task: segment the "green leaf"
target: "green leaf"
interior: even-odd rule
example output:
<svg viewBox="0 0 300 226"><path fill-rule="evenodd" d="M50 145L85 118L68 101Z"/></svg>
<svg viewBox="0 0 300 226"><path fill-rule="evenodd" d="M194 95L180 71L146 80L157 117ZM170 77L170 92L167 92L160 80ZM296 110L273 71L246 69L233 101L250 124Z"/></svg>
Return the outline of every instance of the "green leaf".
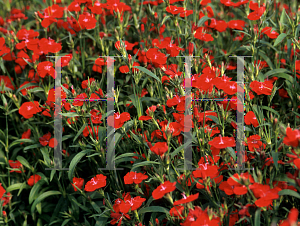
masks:
<svg viewBox="0 0 300 226"><path fill-rule="evenodd" d="M88 153L92 151L89 149L87 150L82 151L75 156L72 160L69 167L68 177L71 182L72 182L73 175L75 170L75 168L80 160L81 160L82 157Z"/></svg>
<svg viewBox="0 0 300 226"><path fill-rule="evenodd" d="M269 111L275 114L279 117L280 117L280 114L278 112L271 108L266 106L261 106L262 109Z"/></svg>
<svg viewBox="0 0 300 226"><path fill-rule="evenodd" d="M42 187L42 185L46 182L43 180L39 180L32 188L29 195L29 204L33 204L32 203L37 196L39 192Z"/></svg>
<svg viewBox="0 0 300 226"><path fill-rule="evenodd" d="M199 27L203 25L202 24L206 22L206 21L210 19L209 17L205 16L203 16L198 22L197 26Z"/></svg>
<svg viewBox="0 0 300 226"><path fill-rule="evenodd" d="M21 162L21 164L25 166L26 167L31 170L32 168L28 162L25 158L21 156L17 156L17 158L16 159Z"/></svg>
<svg viewBox="0 0 300 226"><path fill-rule="evenodd" d="M27 187L25 188L30 188L30 186L25 184L27 183L25 182L23 183L19 183L13 184L6 189L6 192L10 192L15 190L19 190L24 188L23 186Z"/></svg>
<svg viewBox="0 0 300 226"><path fill-rule="evenodd" d="M170 20L170 16L168 15L164 17L161 23L161 27L169 18Z"/></svg>
<svg viewBox="0 0 300 226"><path fill-rule="evenodd" d="M281 74L277 74L276 77L280 78L284 78L285 79L291 83L295 82L293 81L293 77L292 76L285 73L279 73Z"/></svg>
<svg viewBox="0 0 300 226"><path fill-rule="evenodd" d="M287 72L289 72L289 70L281 68L277 68L279 69L274 69L269 71L264 75L265 77L266 78L272 75L279 74Z"/></svg>
<svg viewBox="0 0 300 226"><path fill-rule="evenodd" d="M182 149L187 147L189 144L190 146L193 141L194 135L193 133L192 139L187 139L189 140L185 143L184 144L184 145L179 146L175 151L171 153L171 159L173 159ZM185 134L184 137L186 136Z"/></svg>
<svg viewBox="0 0 300 226"><path fill-rule="evenodd" d="M258 54L266 61L269 67L273 70L274 68L274 66L272 62L269 58L269 57L266 56L263 52L264 51L259 50Z"/></svg>
<svg viewBox="0 0 300 226"><path fill-rule="evenodd" d="M57 195L61 195L61 192L57 191L48 191L46 192L41 194L34 202L31 207L31 214L34 214L34 211L37 205L37 204L41 203L44 199L50 196Z"/></svg>
<svg viewBox="0 0 300 226"><path fill-rule="evenodd" d="M78 132L73 140L74 143L76 139L81 135L83 131L87 126L87 124L85 123Z"/></svg>
<svg viewBox="0 0 300 226"><path fill-rule="evenodd" d="M37 83L30 83L26 84L18 89L16 92L16 94L22 90L27 88L31 86L37 86Z"/></svg>
<svg viewBox="0 0 300 226"><path fill-rule="evenodd" d="M72 117L81 116L74 112L69 112L67 113L61 113L62 116L68 117Z"/></svg>
<svg viewBox="0 0 300 226"><path fill-rule="evenodd" d="M115 158L115 164L119 164L120 163L128 160L130 156L131 157L137 157L141 159L143 158L143 157L137 154L133 153L126 153L124 154L123 154ZM131 158L131 161L135 160L133 159L135 158Z"/></svg>
<svg viewBox="0 0 300 226"><path fill-rule="evenodd" d="M277 37L275 41L274 46L276 46L285 39L287 35L284 33L281 34Z"/></svg>
<svg viewBox="0 0 300 226"><path fill-rule="evenodd" d="M280 21L280 22L282 25L285 24L286 20L285 13L285 9L283 9L281 14Z"/></svg>
<svg viewBox="0 0 300 226"><path fill-rule="evenodd" d="M278 152L272 151L271 153L274 163L275 166L277 170L279 170L278 161Z"/></svg>
<svg viewBox="0 0 300 226"><path fill-rule="evenodd" d="M23 149L24 151L30 149L39 148L43 146L40 144L36 144L28 146Z"/></svg>
<svg viewBox="0 0 300 226"><path fill-rule="evenodd" d="M9 145L9 149L13 146L17 144L24 143L33 143L34 141L30 139L19 139L14 141Z"/></svg>
<svg viewBox="0 0 300 226"><path fill-rule="evenodd" d="M164 214L169 215L169 210L163 207L159 206L149 206L151 207L146 207L139 210L138 213L139 215L149 212L157 212L166 213Z"/></svg>
<svg viewBox="0 0 300 226"><path fill-rule="evenodd" d="M282 195L286 195L293 196L299 199L300 199L300 194L297 192L292 190L286 189L279 191L279 193L277 194Z"/></svg>
<svg viewBox="0 0 300 226"><path fill-rule="evenodd" d="M131 172L134 172L134 168L135 170L138 166L139 167L150 165L157 164L155 165L160 165L160 163L152 161L142 161L144 162L140 162L133 165L131 169Z"/></svg>
<svg viewBox="0 0 300 226"><path fill-rule="evenodd" d="M134 66L134 68L136 68L143 72L152 77L161 83L161 80L153 73L147 69L143 67L139 66Z"/></svg>
<svg viewBox="0 0 300 226"><path fill-rule="evenodd" d="M261 210L262 209L258 208L255 213L254 226L260 226Z"/></svg>
<svg viewBox="0 0 300 226"><path fill-rule="evenodd" d="M119 146L118 145L121 140L121 139L125 134L126 133L121 132L117 132L115 135L115 146ZM132 128L133 124L133 121L132 120L127 122L123 125L125 129L125 132L127 133L128 130Z"/></svg>
<svg viewBox="0 0 300 226"><path fill-rule="evenodd" d="M226 149L233 158L235 161L237 159L236 154L233 148L231 147L227 147Z"/></svg>

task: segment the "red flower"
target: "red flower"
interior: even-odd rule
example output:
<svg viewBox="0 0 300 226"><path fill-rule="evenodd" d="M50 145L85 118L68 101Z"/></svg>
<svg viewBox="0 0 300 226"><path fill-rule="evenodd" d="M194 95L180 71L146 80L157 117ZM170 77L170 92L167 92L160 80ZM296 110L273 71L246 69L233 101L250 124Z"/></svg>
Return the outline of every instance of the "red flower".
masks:
<svg viewBox="0 0 300 226"><path fill-rule="evenodd" d="M243 30L243 29L245 25L245 21L241 20L232 20L227 23L229 28L239 30Z"/></svg>
<svg viewBox="0 0 300 226"><path fill-rule="evenodd" d="M283 143L289 146L296 147L298 147L300 138L300 130L292 130L292 129L288 127L287 129L286 127L286 136L284 138Z"/></svg>
<svg viewBox="0 0 300 226"><path fill-rule="evenodd" d="M278 37L280 35L275 31L273 30L271 33L272 27L264 27L266 28L262 29L261 33L264 34L266 34L269 38L274 39Z"/></svg>
<svg viewBox="0 0 300 226"><path fill-rule="evenodd" d="M53 138L49 140L49 145L48 143L49 147L53 148L57 146L58 144L57 140L54 138Z"/></svg>
<svg viewBox="0 0 300 226"><path fill-rule="evenodd" d="M40 62L37 67L37 71L40 77L43 78L48 75L52 76L55 80L55 69L53 67L53 63L48 61L43 61L45 62Z"/></svg>
<svg viewBox="0 0 300 226"><path fill-rule="evenodd" d="M99 126L94 126L94 129L95 133L93 133L93 130L91 126L87 126L89 127L85 127L85 130L84 128L83 133L84 137L87 137L90 133L92 136L92 137L97 139L98 141L98 134Z"/></svg>
<svg viewBox="0 0 300 226"><path fill-rule="evenodd" d="M103 174L98 174L89 181L87 183L84 190L90 192L95 191L95 190L106 186L106 176L102 175Z"/></svg>
<svg viewBox="0 0 300 226"><path fill-rule="evenodd" d="M51 137L51 133L49 131L48 133L39 138L39 141L42 146L44 146L48 145Z"/></svg>
<svg viewBox="0 0 300 226"><path fill-rule="evenodd" d="M95 109L93 109L90 111L92 123L95 124L102 124L101 117L102 119L102 115L99 110Z"/></svg>
<svg viewBox="0 0 300 226"><path fill-rule="evenodd" d="M1 182L0 184L0 197L2 198L6 191L2 186Z"/></svg>
<svg viewBox="0 0 300 226"><path fill-rule="evenodd" d="M91 16L89 15L87 15L81 14L79 17L78 21L81 27L81 29L92 29L96 27L97 20Z"/></svg>
<svg viewBox="0 0 300 226"><path fill-rule="evenodd" d="M0 85L1 85L3 81L4 85L4 90L10 90L8 89L12 90L15 90L15 88L10 80L8 76L1 75L0 78ZM0 92L1 93L3 93L2 89ZM12 80L13 82L13 78L11 78ZM1 86L0 88L2 88Z"/></svg>
<svg viewBox="0 0 300 226"><path fill-rule="evenodd" d="M153 198L155 199L159 199L163 197L164 195L173 191L176 189L176 182L171 183L170 181L165 181L165 182L157 187L152 193Z"/></svg>
<svg viewBox="0 0 300 226"><path fill-rule="evenodd" d="M281 189L277 187L271 189L269 185L264 185L256 183L253 183L255 184L249 186L253 193L256 198L258 198L255 202L256 206L259 207L267 207L272 204L273 200L278 199L279 197L278 193Z"/></svg>
<svg viewBox="0 0 300 226"><path fill-rule="evenodd" d="M245 123L247 125L251 125L251 124L255 127L259 126L259 124L255 115L253 111L249 111L244 117Z"/></svg>
<svg viewBox="0 0 300 226"><path fill-rule="evenodd" d="M191 195L187 197L186 198L185 194L182 194L184 198L180 200L176 201L175 201L173 205L176 205L174 206L178 205L194 201L194 200L198 199L199 195L199 193L196 194L192 195Z"/></svg>
<svg viewBox="0 0 300 226"><path fill-rule="evenodd" d="M77 187L76 189L75 185L80 189L82 189L84 181L84 179L80 178L78 178L74 177L73 180L73 185L71 182L72 187L73 186L75 192L77 191Z"/></svg>
<svg viewBox="0 0 300 226"><path fill-rule="evenodd" d="M69 10L67 11L74 12L80 12L81 11L80 4L76 1L72 1L74 2L71 2L67 9Z"/></svg>
<svg viewBox="0 0 300 226"><path fill-rule="evenodd" d="M288 218L278 225L281 226L296 226L296 225L298 221L298 216L299 212L296 208L292 208L289 213Z"/></svg>
<svg viewBox="0 0 300 226"><path fill-rule="evenodd" d="M120 212L125 213L129 212L129 210L133 211L138 209L146 199L139 196L132 198L129 193L128 192L124 198L124 202L122 199L121 201L120 205L119 203Z"/></svg>
<svg viewBox="0 0 300 226"><path fill-rule="evenodd" d="M184 219L182 216L184 208L186 207L183 206L176 206L172 208L171 207L170 212L169 210L171 216L174 217L180 217L181 215L181 219Z"/></svg>
<svg viewBox="0 0 300 226"><path fill-rule="evenodd" d="M21 139L30 139L31 133L31 129L26 130L28 131L23 132ZM23 143L24 142L20 143L22 146Z"/></svg>
<svg viewBox="0 0 300 226"><path fill-rule="evenodd" d="M89 98L87 97L86 93L80 93L82 94L77 95L75 99L77 99L73 102L73 106L82 106L84 102L85 101Z"/></svg>
<svg viewBox="0 0 300 226"><path fill-rule="evenodd" d="M64 9L64 8L59 6L55 4L54 5L47 7L44 11L44 15L39 12L38 13L39 17L43 19L42 23L41 24L45 29L53 23L58 21L54 18L59 18L63 17Z"/></svg>
<svg viewBox="0 0 300 226"><path fill-rule="evenodd" d="M151 148L150 149L151 151L160 156L161 156L166 152L168 151L168 147L166 142L158 142Z"/></svg>
<svg viewBox="0 0 300 226"><path fill-rule="evenodd" d="M124 183L127 184L131 184L136 183L134 184L139 184L144 180L148 178L148 176L143 174L143 173L132 172L128 172L124 177Z"/></svg>
<svg viewBox="0 0 300 226"><path fill-rule="evenodd" d="M253 152L255 151L259 151L266 146L266 145L262 143L261 138L259 135L253 135L247 138L247 145L249 149L249 151Z"/></svg>
<svg viewBox="0 0 300 226"><path fill-rule="evenodd" d="M48 39L44 38L43 38L41 39L40 39L39 43L39 47L40 51L41 51L45 54L51 53L55 53L59 52L62 48L61 43L56 43L53 39L49 38ZM67 57L64 57L61 59L65 58Z"/></svg>
<svg viewBox="0 0 300 226"><path fill-rule="evenodd" d="M17 161L9 160L9 164L11 168L16 169L22 168L22 165L20 161L16 160ZM22 171L20 170L11 170L10 172L22 173Z"/></svg>
<svg viewBox="0 0 300 226"><path fill-rule="evenodd" d="M139 43L129 43L128 41L124 41L123 43L124 45L126 50L133 50L133 47L137 44ZM121 42L119 41L118 40L115 44L115 48L119 50L120 50L120 48Z"/></svg>
<svg viewBox="0 0 300 226"><path fill-rule="evenodd" d="M123 126L123 125L126 121L130 120L130 114L126 112L124 112L120 114L118 112L114 114L114 116L109 116L107 120L109 126L113 127L117 129ZM114 121L113 122L113 118L111 117L114 117Z"/></svg>
<svg viewBox="0 0 300 226"><path fill-rule="evenodd" d="M147 51L146 56L154 66L155 67L159 67L159 65L163 65L166 64L167 59L166 55L158 51L159 50L155 48L151 48Z"/></svg>
<svg viewBox="0 0 300 226"><path fill-rule="evenodd" d="M222 137L220 134L219 137L215 137L213 140L208 142L210 145L214 147L219 149L223 149L229 147L234 147L236 146L235 139L232 137Z"/></svg>
<svg viewBox="0 0 300 226"><path fill-rule="evenodd" d="M93 78L89 78L89 79L82 81L81 86L83 89L89 88L88 87L89 83L90 85L94 82L95 84L95 79Z"/></svg>
<svg viewBox="0 0 300 226"><path fill-rule="evenodd" d="M233 95L236 94L237 90L237 83L233 81L229 81L223 84L223 88L222 88L225 93L229 95Z"/></svg>
<svg viewBox="0 0 300 226"><path fill-rule="evenodd" d="M259 8L253 12L248 15L247 18L250 20L257 20L261 18L261 17L264 13L266 9L265 7L261 7Z"/></svg>
<svg viewBox="0 0 300 226"><path fill-rule="evenodd" d="M55 89L53 88L49 90L48 94L47 101L54 102L55 102ZM66 99L66 97L67 97L65 92L61 89L61 99ZM60 87L56 88L59 89L59 88Z"/></svg>
<svg viewBox="0 0 300 226"><path fill-rule="evenodd" d="M202 41L208 42L210 41L214 41L214 39L210 34L204 33L204 29L205 28L201 27L197 29L194 35L194 37L201 40Z"/></svg>
<svg viewBox="0 0 300 226"><path fill-rule="evenodd" d="M29 186L33 186L35 184L40 180L41 180L41 176L37 175L32 175L28 180L27 182Z"/></svg>
<svg viewBox="0 0 300 226"><path fill-rule="evenodd" d="M176 15L185 11L186 10L182 7L178 7L173 5L170 5L170 6L166 8L166 10L167 12L172 14L175 15Z"/></svg>
<svg viewBox="0 0 300 226"><path fill-rule="evenodd" d="M100 73L102 73L102 66L103 66L105 65L104 60L103 58L97 58L95 61L95 63L92 68L93 71Z"/></svg>
<svg viewBox="0 0 300 226"><path fill-rule="evenodd" d="M271 95L273 87L273 84L270 82L262 82L254 81L250 83L250 86L253 91L258 95Z"/></svg>
<svg viewBox="0 0 300 226"><path fill-rule="evenodd" d="M129 71L129 67L126 65L122 66L119 68L119 69L121 73L128 73Z"/></svg>
<svg viewBox="0 0 300 226"><path fill-rule="evenodd" d="M37 113L42 111L42 110L39 106L39 105L38 101L34 101L33 103L31 102L26 102L22 104L19 110L19 114L21 114L24 118L28 119L32 117L33 117L34 114L38 114Z"/></svg>

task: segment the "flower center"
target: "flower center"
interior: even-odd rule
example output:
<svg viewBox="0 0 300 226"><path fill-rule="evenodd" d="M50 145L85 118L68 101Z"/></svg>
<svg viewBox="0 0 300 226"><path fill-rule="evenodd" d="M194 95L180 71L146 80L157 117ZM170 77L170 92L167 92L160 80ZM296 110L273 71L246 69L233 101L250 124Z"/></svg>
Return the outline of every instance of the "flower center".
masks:
<svg viewBox="0 0 300 226"><path fill-rule="evenodd" d="M222 137L223 136L219 135L220 140L219 144L224 144L223 139L222 141Z"/></svg>
<svg viewBox="0 0 300 226"><path fill-rule="evenodd" d="M91 180L91 181L93 185L96 185L97 183L94 179L93 177Z"/></svg>

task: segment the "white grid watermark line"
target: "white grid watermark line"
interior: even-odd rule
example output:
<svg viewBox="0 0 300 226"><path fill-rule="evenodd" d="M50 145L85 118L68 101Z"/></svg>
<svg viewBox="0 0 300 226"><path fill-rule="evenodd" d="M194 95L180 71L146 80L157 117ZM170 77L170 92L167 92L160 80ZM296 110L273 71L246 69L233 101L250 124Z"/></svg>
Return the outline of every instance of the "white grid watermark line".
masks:
<svg viewBox="0 0 300 226"><path fill-rule="evenodd" d="M46 56L50 58L55 58L55 83L54 87L55 91L55 101L54 122L54 139L57 143L54 142L54 168L46 168L46 170L69 170L69 168L62 168L62 125L61 104L61 58L64 57L71 57L69 56Z"/></svg>
<svg viewBox="0 0 300 226"><path fill-rule="evenodd" d="M237 162L238 168L230 168L233 170L240 170L253 169L251 168L245 168L244 165L245 152L243 143L245 134L244 133L244 72L244 65L245 67L244 57L253 57L251 56L228 56L231 57L238 57L237 67L237 84L242 84L242 92L237 89L237 96L238 96L237 100L219 99L219 101L237 101L237 136L236 140L238 141L236 147L238 155L237 156ZM182 171L191 170L195 170L199 168L192 168L192 149L191 145L192 141L191 130L190 126L187 125L187 119L184 122L184 132L186 136L184 138L184 168L179 168L176 170L184 170ZM176 56L179 57L185 57L185 73L186 77L185 78L185 91L187 96L185 104L185 114L184 118L192 116L190 107L192 99L191 98L191 90L192 84L190 68L191 70L191 57L201 57L199 56ZM197 99L197 101L206 101L211 100L218 101L215 99ZM242 111L240 114L239 111L242 107ZM243 57L242 60L239 57Z"/></svg>

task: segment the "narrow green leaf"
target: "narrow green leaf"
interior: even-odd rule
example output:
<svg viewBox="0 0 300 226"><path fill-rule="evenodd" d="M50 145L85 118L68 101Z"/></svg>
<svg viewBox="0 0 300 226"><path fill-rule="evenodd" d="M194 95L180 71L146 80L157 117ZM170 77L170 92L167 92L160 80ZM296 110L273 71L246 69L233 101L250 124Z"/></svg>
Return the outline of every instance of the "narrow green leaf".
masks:
<svg viewBox="0 0 300 226"><path fill-rule="evenodd" d="M32 168L28 162L25 158L21 156L17 156L17 158L16 159L21 162L21 164L28 168L28 169L32 169Z"/></svg>
<svg viewBox="0 0 300 226"><path fill-rule="evenodd" d="M198 22L197 26L199 27L203 25L201 24L204 24L207 20L211 19L209 17L205 16L203 16Z"/></svg>
<svg viewBox="0 0 300 226"><path fill-rule="evenodd" d="M33 204L32 203L36 197L37 197L39 192L42 187L42 185L46 182L43 180L39 180L32 188L29 195L29 204Z"/></svg>
<svg viewBox="0 0 300 226"><path fill-rule="evenodd" d="M140 162L133 165L131 169L131 172L134 172L135 169L139 167L153 165L153 164L158 165L160 165L160 163L152 161L142 161L144 162Z"/></svg>
<svg viewBox="0 0 300 226"><path fill-rule="evenodd" d="M19 139L14 141L9 145L9 149L13 146L17 144L24 143L34 143L34 141L30 139Z"/></svg>
<svg viewBox="0 0 300 226"><path fill-rule="evenodd" d="M78 132L73 140L74 143L76 139L81 135L83 131L87 126L87 124L85 123Z"/></svg>
<svg viewBox="0 0 300 226"><path fill-rule="evenodd" d="M57 191L48 191L46 192L41 194L34 202L31 207L31 214L33 214L35 209L37 205L38 204L44 200L46 198L50 196L57 195L61 195L61 192Z"/></svg>
<svg viewBox="0 0 300 226"><path fill-rule="evenodd" d="M271 153L274 163L275 166L277 170L279 170L278 161L278 152L272 151Z"/></svg>
<svg viewBox="0 0 300 226"><path fill-rule="evenodd" d="M284 33L281 34L277 37L275 41L274 46L276 46L285 39L287 35Z"/></svg>
<svg viewBox="0 0 300 226"><path fill-rule="evenodd" d="M88 149L89 150L86 150L82 151L75 156L72 160L69 167L68 177L71 182L72 182L73 176L75 169L75 168L80 160L81 160L82 157L88 153L92 151Z"/></svg>
<svg viewBox="0 0 300 226"><path fill-rule="evenodd" d="M277 68L279 69L274 69L269 71L264 75L265 77L266 78L272 75L283 73L285 73L289 72L289 70L282 68Z"/></svg>
<svg viewBox="0 0 300 226"><path fill-rule="evenodd" d="M162 26L169 18L170 20L170 15L169 17L168 15L164 17L161 23Z"/></svg>
<svg viewBox="0 0 300 226"><path fill-rule="evenodd" d="M152 77L161 83L161 80L153 73L147 69L143 67L139 66L134 66L134 68L136 68L143 72Z"/></svg>
<svg viewBox="0 0 300 226"><path fill-rule="evenodd" d="M70 112L66 113L61 113L62 116L69 117L73 117L80 116L80 115L74 112Z"/></svg>
<svg viewBox="0 0 300 226"><path fill-rule="evenodd" d="M280 117L280 114L278 112L271 108L266 106L261 106L262 109L269 111L275 114L279 117Z"/></svg>
<svg viewBox="0 0 300 226"><path fill-rule="evenodd" d="M159 206L148 206L150 207L146 207L139 210L138 213L139 215L150 212L157 212L166 213L164 214L169 215L169 210L163 207Z"/></svg>
<svg viewBox="0 0 300 226"><path fill-rule="evenodd" d="M262 209L258 208L255 213L255 215L254 226L260 226L261 210Z"/></svg>
<svg viewBox="0 0 300 226"><path fill-rule="evenodd" d="M235 161L237 159L236 154L233 148L231 147L227 147L226 149L233 158Z"/></svg>
<svg viewBox="0 0 300 226"><path fill-rule="evenodd" d="M27 188L30 188L30 186L25 184L27 183L25 182L23 183L19 183L13 184L6 189L6 192L11 192L12 191L21 189L24 185L26 189Z"/></svg>
<svg viewBox="0 0 300 226"><path fill-rule="evenodd" d="M300 194L297 192L289 189L285 189L278 192L280 193L277 194L282 195L287 195L295 197L299 199L300 199Z"/></svg>

